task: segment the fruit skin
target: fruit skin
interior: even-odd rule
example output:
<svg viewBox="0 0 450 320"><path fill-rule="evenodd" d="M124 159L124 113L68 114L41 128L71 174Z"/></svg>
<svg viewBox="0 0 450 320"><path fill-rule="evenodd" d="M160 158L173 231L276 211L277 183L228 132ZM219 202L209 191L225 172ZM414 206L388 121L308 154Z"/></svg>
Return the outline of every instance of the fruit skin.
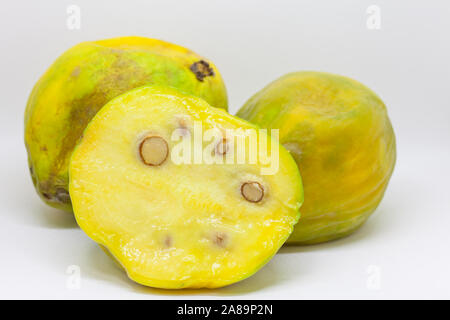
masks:
<svg viewBox="0 0 450 320"><path fill-rule="evenodd" d="M78 44L61 55L38 81L30 94L25 113L25 141L30 171L35 188L43 200L49 205L69 211L72 211L68 189L68 164L72 151L86 126L101 107L113 98L131 89L147 84L156 84L172 86L184 92L201 97L216 107L227 109L227 98L225 86L217 69L213 64L186 48L159 40L139 37L123 37Z"/></svg>
<svg viewBox="0 0 450 320"><path fill-rule="evenodd" d="M138 152L140 143L136 138L149 131L154 135L169 137L177 125L173 110L177 108L176 116L188 116L197 121L202 121L204 128L215 127L226 129L258 129L258 127L216 108L212 108L202 99L186 95L169 87L145 86L128 92L112 100L99 111L84 131L83 137L74 150L70 163L70 191L76 220L82 230L97 243L124 268L130 278L138 283L149 286L169 289L190 288L216 288L231 284L249 277L269 261L287 239L299 217L299 208L303 201L303 191L298 167L288 151L278 144L280 165L278 173L263 178L268 185L266 202L258 204L245 201L231 184L243 172L256 167L241 165L175 165L168 161L159 167L148 166L142 163ZM224 228L231 232L230 240L233 244L230 249L211 248L209 240L198 236L207 233L205 227ZM153 236L171 232L174 244L172 248L160 249Z"/></svg>
<svg viewBox="0 0 450 320"><path fill-rule="evenodd" d="M384 104L378 96L359 82L339 75L317 72L297 72L288 74L273 82L249 99L238 112L238 116L262 127L280 129L279 135L280 141L291 153L299 166L304 184L305 201L301 209L302 219L296 226L292 235L287 242L291 244L313 244L340 238L351 233L365 222L381 201L394 168L396 157L396 146L394 133Z"/></svg>

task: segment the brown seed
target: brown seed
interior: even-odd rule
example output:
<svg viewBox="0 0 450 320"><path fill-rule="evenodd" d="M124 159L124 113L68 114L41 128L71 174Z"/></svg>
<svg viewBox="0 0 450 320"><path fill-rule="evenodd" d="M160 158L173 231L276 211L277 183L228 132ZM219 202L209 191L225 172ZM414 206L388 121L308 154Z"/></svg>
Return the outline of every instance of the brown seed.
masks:
<svg viewBox="0 0 450 320"><path fill-rule="evenodd" d="M166 141L162 137L156 136L149 136L144 139L141 143L139 149L140 155L142 160L146 165L153 166L158 166L162 164L167 158L169 151L168 145Z"/></svg>
<svg viewBox="0 0 450 320"><path fill-rule="evenodd" d="M225 138L216 145L216 153L220 155L224 155L228 152L229 148L229 146L227 141Z"/></svg>
<svg viewBox="0 0 450 320"><path fill-rule="evenodd" d="M264 195L264 190L263 186L259 183L255 181L248 181L250 182L245 182L241 187L241 193L242 195L247 201L256 203L261 201L263 199Z"/></svg>

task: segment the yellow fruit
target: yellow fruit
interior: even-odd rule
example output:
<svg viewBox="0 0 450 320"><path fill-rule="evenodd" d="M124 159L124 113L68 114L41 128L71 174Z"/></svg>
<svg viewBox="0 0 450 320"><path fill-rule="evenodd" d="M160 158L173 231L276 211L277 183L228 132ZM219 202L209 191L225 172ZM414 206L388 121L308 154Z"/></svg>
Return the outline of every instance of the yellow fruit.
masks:
<svg viewBox="0 0 450 320"><path fill-rule="evenodd" d="M132 90L111 101L100 110L87 127L79 144L73 153L70 163L70 193L77 222L87 235L106 249L115 257L131 279L144 285L163 288L180 288L221 287L241 280L253 274L267 262L287 239L299 217L299 208L303 200L301 180L295 161L285 149L254 126L219 109L211 107L202 99L182 94L172 88L151 86ZM256 162L251 163L250 144L245 144L245 162L228 162L228 157L237 159L239 131L228 132L234 129L247 129L257 134ZM263 159L266 154L279 154L279 170L271 174L262 174L269 163ZM221 134L207 138L207 133L213 130ZM199 150L202 161L195 160ZM193 148L179 149L187 144ZM268 138L267 144L259 139Z"/></svg>
<svg viewBox="0 0 450 320"><path fill-rule="evenodd" d="M227 109L227 99L225 87L219 72L214 65L188 49L159 40L136 37L125 37L113 39L81 43L70 49L57 59L36 84L29 98L25 114L25 142L27 147L30 170L36 190L45 202L55 207L71 210L70 198L68 192L68 163L73 149L86 126L101 107L113 98L131 89L147 84L156 84L172 86L182 91L202 98L215 107Z"/></svg>
<svg viewBox="0 0 450 320"><path fill-rule="evenodd" d="M302 218L287 243L303 244L317 243L339 238L349 234L362 225L379 204L383 196L394 167L396 157L395 136L385 106L378 96L365 86L349 78L331 74L316 72L299 72L286 75L273 82L249 99L236 115L264 128L279 129L279 141L291 152L299 167L304 183L305 201L301 211Z"/></svg>

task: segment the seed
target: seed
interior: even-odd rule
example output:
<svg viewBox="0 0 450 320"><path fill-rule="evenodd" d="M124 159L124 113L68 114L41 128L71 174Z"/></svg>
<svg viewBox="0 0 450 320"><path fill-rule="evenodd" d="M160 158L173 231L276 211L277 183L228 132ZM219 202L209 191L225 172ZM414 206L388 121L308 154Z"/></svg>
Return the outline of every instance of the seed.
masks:
<svg viewBox="0 0 450 320"><path fill-rule="evenodd" d="M156 136L149 136L142 141L139 148L140 155L142 160L146 165L153 166L158 166L162 164L167 158L169 151L168 145L166 141L162 137Z"/></svg>
<svg viewBox="0 0 450 320"><path fill-rule="evenodd" d="M220 155L224 155L228 152L229 148L229 146L227 141L225 138L216 145L216 153Z"/></svg>
<svg viewBox="0 0 450 320"><path fill-rule="evenodd" d="M242 195L247 201L256 203L261 201L263 199L264 195L264 189L261 184L255 181L248 181L250 182L245 182L241 187L241 193Z"/></svg>
<svg viewBox="0 0 450 320"><path fill-rule="evenodd" d="M228 241L228 237L226 233L220 232L218 232L214 234L213 241L216 245L222 248L225 248L227 244Z"/></svg>

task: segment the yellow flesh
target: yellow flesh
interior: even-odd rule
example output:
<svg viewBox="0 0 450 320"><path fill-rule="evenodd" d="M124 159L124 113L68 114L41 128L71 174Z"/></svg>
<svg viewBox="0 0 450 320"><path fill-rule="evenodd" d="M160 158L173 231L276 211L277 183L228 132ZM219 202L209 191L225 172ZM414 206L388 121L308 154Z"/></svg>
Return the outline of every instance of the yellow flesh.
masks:
<svg viewBox="0 0 450 320"><path fill-rule="evenodd" d="M279 140L292 154L298 165L304 182L305 202L301 210L302 218L287 243L311 244L339 238L352 232L364 223L381 201L394 167L396 157L395 136L385 106L379 97L366 87L358 82L342 76L317 72L299 72L289 74L273 82L249 99L236 115L262 127L280 129Z"/></svg>
<svg viewBox="0 0 450 320"><path fill-rule="evenodd" d="M187 132L185 139L193 139L193 121L202 121L203 130L212 129L257 128L220 110L211 107L201 99L183 95L172 89L157 87L143 87L129 92L111 101L95 116L84 133L83 138L73 154L70 165L70 193L76 218L81 228L94 240L107 248L126 270L131 279L145 285L164 288L207 287L218 287L230 284L250 276L266 263L286 240L299 217L298 210L303 200L301 180L296 164L287 151L277 144L280 154L280 169L275 175L260 175L261 164L174 164L170 154L177 142L171 140L171 135L174 130L181 127ZM138 150L143 137L156 134L167 142L170 150L168 158L159 166L144 165ZM266 190L263 199L257 203L247 201L241 194L241 185L248 181L257 181Z"/></svg>

